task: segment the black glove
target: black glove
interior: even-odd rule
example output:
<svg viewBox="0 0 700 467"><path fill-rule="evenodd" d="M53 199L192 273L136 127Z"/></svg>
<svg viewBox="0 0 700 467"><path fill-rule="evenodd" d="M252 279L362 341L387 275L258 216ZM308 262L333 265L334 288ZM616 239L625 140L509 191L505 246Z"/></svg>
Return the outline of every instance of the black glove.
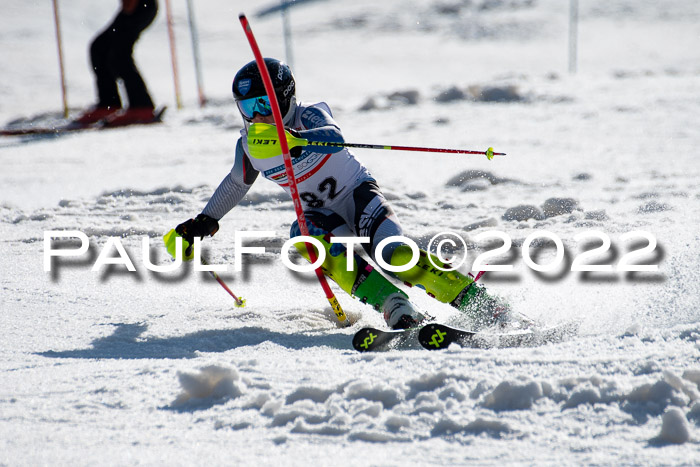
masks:
<svg viewBox="0 0 700 467"><path fill-rule="evenodd" d="M186 256L190 256L195 237L199 237L202 239L208 235L212 236L219 230L219 225L217 220L204 214L200 214L193 219L190 219L178 225L174 230L190 244L185 251Z"/></svg>
<svg viewBox="0 0 700 467"><path fill-rule="evenodd" d="M291 157L294 158L300 157L300 156L302 152L302 148L301 146L292 147L289 151ZM290 128L286 129L293 137L301 138L302 137L298 131Z"/></svg>

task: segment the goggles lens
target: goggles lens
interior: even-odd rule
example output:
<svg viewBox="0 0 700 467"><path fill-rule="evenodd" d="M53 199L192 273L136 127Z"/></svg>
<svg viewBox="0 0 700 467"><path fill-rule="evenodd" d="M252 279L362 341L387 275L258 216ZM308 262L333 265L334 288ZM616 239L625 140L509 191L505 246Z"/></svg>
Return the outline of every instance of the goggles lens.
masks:
<svg viewBox="0 0 700 467"><path fill-rule="evenodd" d="M262 116L267 116L272 115L272 108L268 96L261 96L238 101L237 104L240 112L246 120L252 120L256 113Z"/></svg>

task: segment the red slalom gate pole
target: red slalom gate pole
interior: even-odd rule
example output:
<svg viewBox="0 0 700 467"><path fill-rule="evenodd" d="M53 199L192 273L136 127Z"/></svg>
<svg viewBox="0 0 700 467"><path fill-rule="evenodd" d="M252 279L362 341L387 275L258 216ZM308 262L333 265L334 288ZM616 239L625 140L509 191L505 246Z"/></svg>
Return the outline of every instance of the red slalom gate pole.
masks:
<svg viewBox="0 0 700 467"><path fill-rule="evenodd" d="M271 105L282 152L286 174L289 181L290 192L292 197L300 230L303 236L310 236L298 191L297 185L288 145L284 130L283 120L272 82L263 58L249 23L245 15L240 13L239 18L254 55ZM335 314L341 323L348 323L347 317L330 287L322 270L319 266L314 271ZM312 264L316 262L317 256L313 248L309 243L305 243L308 254Z"/></svg>

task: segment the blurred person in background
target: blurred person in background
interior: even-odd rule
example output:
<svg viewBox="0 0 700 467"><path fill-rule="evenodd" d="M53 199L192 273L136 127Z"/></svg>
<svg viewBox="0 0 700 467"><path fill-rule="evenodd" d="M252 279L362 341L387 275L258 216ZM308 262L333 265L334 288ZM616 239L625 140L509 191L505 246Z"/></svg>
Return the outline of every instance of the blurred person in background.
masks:
<svg viewBox="0 0 700 467"><path fill-rule="evenodd" d="M95 78L98 100L97 104L75 120L76 124L88 126L98 123L103 123L108 126L120 126L139 123L150 123L156 119L154 105L145 83L133 59L133 48L141 33L153 22L158 10L157 0L121 0L121 8L114 20L92 41L90 49L90 59ZM119 94L118 79L122 80L128 99L129 108L124 108Z"/></svg>

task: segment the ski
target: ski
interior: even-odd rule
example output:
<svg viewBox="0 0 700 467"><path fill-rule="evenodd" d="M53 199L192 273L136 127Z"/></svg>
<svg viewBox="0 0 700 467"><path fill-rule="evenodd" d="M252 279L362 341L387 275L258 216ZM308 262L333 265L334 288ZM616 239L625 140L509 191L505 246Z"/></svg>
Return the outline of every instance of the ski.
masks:
<svg viewBox="0 0 700 467"><path fill-rule="evenodd" d="M453 342L463 343L471 339L477 332L464 330L438 323L431 323L422 327L419 332L418 337L419 342L425 349L435 350L449 347Z"/></svg>
<svg viewBox="0 0 700 467"><path fill-rule="evenodd" d="M58 134L76 131L81 131L93 129L98 129L97 125L83 125L72 122L59 125L47 127L35 126L28 126L4 128L0 130L0 135L5 136L45 135Z"/></svg>
<svg viewBox="0 0 700 467"><path fill-rule="evenodd" d="M530 347L559 342L576 333L578 329L578 323L573 322L547 327L541 327L533 326L525 329L507 330L490 329L479 331L470 331L439 323L431 323L424 326L420 329L418 336L419 343L426 349L435 350L444 349L455 343L459 345L474 348L495 348Z"/></svg>
<svg viewBox="0 0 700 467"><path fill-rule="evenodd" d="M384 330L368 327L358 330L353 337L352 344L354 349L360 352L374 351L384 349L392 342L399 338L407 338L415 329Z"/></svg>
<svg viewBox="0 0 700 467"><path fill-rule="evenodd" d="M43 135L58 135L73 132L90 130L99 128L98 124L84 125L71 122L66 124L50 127L26 127L8 128L0 129L0 135L5 136L20 136Z"/></svg>
<svg viewBox="0 0 700 467"><path fill-rule="evenodd" d="M94 130L100 130L116 128L122 128L128 126L153 124L162 122L162 118L167 106L161 106L154 113L154 117L152 121L143 122L120 126L110 126L101 121L88 125L71 122L49 126L19 126L0 129L0 136L58 136L70 133L80 132Z"/></svg>
<svg viewBox="0 0 700 467"><path fill-rule="evenodd" d="M448 348L453 343L464 347L477 348L498 348L529 347L559 342L576 333L578 329L578 323L572 322L549 327L539 328L535 326L523 329L509 330L489 329L477 331L468 330L440 323L430 323L417 328L394 330L383 330L369 327L360 329L353 337L352 344L354 349L360 352L386 350L390 344L400 339L405 340L417 335L417 340L424 349L437 350Z"/></svg>

